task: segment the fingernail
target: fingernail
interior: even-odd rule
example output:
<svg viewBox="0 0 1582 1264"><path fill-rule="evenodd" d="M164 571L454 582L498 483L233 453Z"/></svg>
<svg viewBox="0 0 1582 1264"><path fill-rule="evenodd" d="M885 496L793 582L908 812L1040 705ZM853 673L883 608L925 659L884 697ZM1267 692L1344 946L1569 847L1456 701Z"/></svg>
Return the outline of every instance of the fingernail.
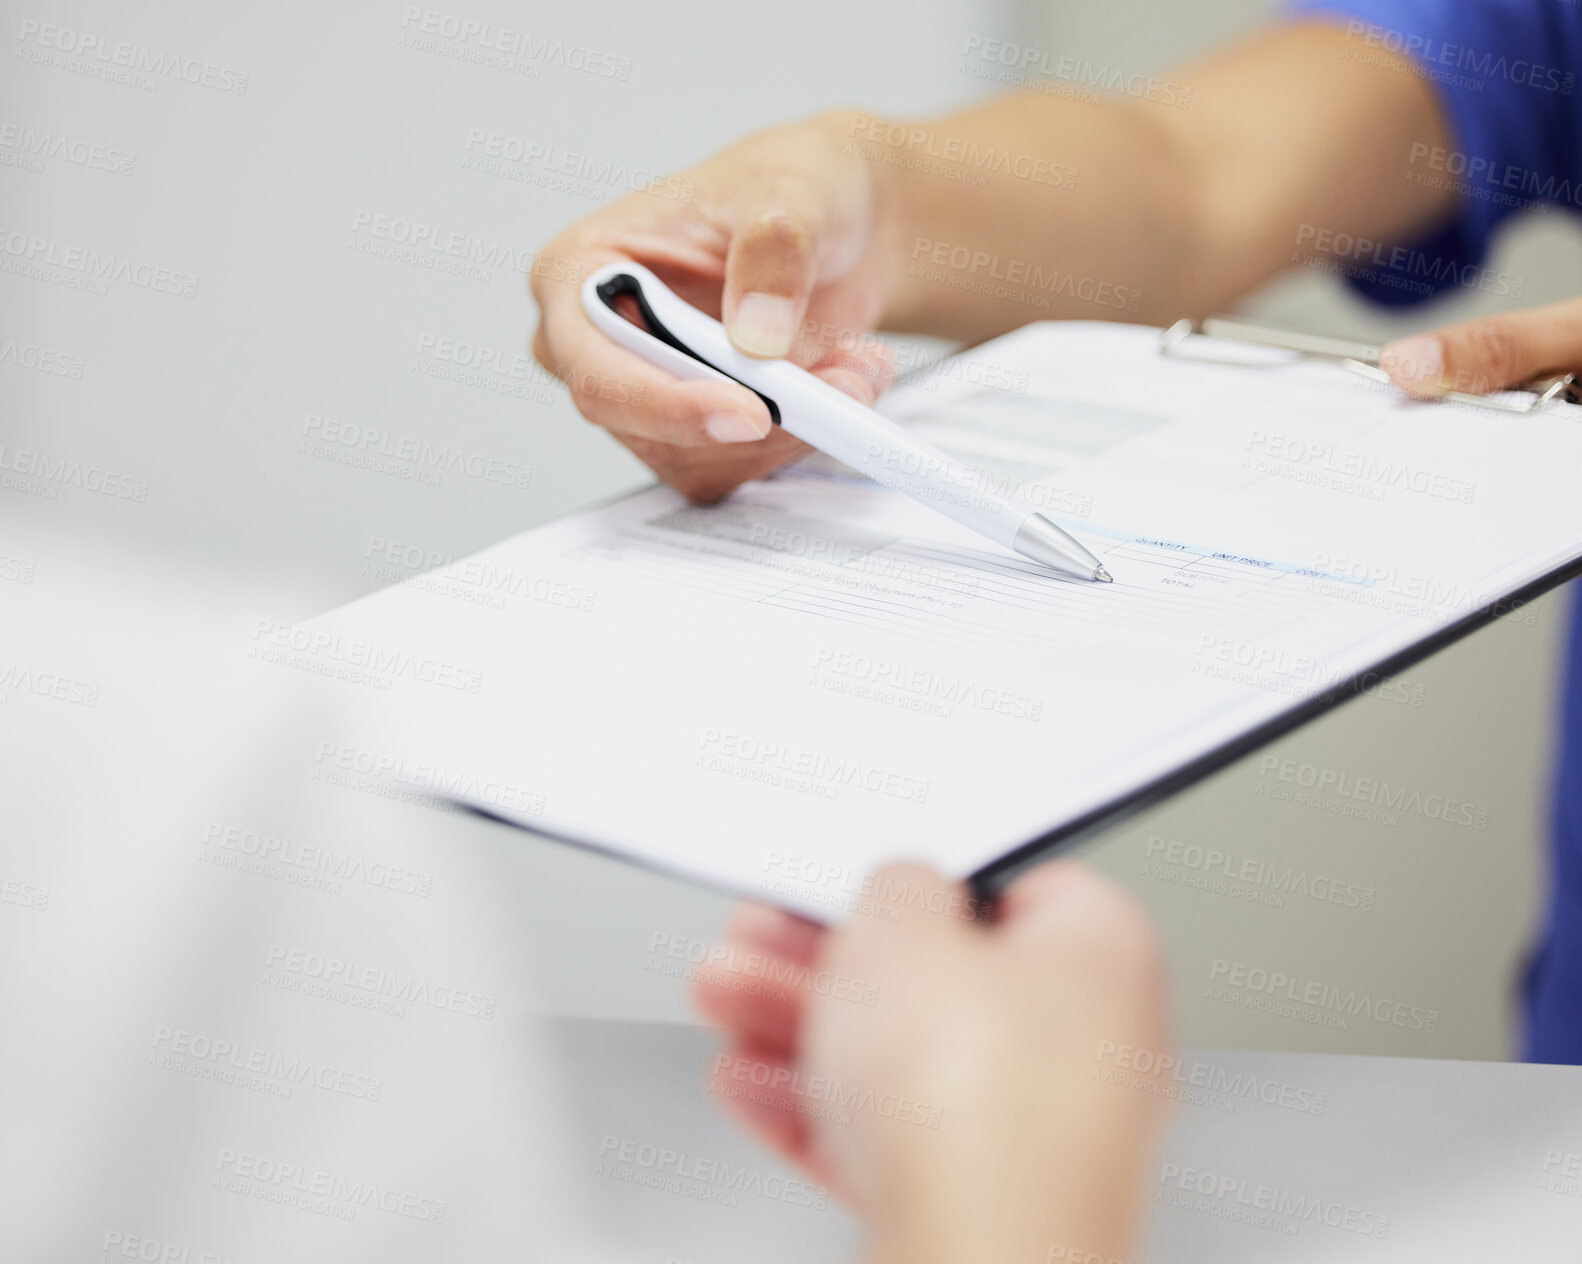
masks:
<svg viewBox="0 0 1582 1264"><path fill-rule="evenodd" d="M792 299L760 292L749 292L741 297L737 304L735 317L730 326L730 338L737 348L751 355L767 358L780 358L788 355L796 329L795 307Z"/></svg>
<svg viewBox="0 0 1582 1264"><path fill-rule="evenodd" d="M705 431L716 441L726 443L757 441L767 436L771 427L767 420L760 421L740 412L719 412L707 416L705 420Z"/></svg>
<svg viewBox="0 0 1582 1264"><path fill-rule="evenodd" d="M1387 345L1381 352L1380 364L1401 387L1431 390L1440 388L1444 374L1444 354L1442 342L1436 335L1420 334L1397 340Z"/></svg>

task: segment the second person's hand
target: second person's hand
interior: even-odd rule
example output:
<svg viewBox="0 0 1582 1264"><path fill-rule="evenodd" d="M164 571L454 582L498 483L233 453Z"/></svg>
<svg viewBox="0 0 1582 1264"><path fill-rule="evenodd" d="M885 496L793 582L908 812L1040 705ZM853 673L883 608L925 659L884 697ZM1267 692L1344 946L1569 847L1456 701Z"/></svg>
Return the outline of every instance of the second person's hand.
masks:
<svg viewBox="0 0 1582 1264"><path fill-rule="evenodd" d="M963 887L923 867L894 865L875 875L871 907L830 931L764 906L746 904L732 925L729 950L698 974L695 993L701 1010L725 1029L730 1043L714 1062L711 1084L723 1102L760 1138L863 1214L869 1229L869 1264L1055 1259L1130 1259L1145 1197L1145 1166L1168 1112L1163 1061L1170 1049L1163 963L1155 932L1136 903L1099 875L1067 861L1051 861L1011 885L989 923Z"/></svg>
<svg viewBox="0 0 1582 1264"><path fill-rule="evenodd" d="M760 358L788 357L858 399L871 403L893 375L892 359L870 332L883 312L889 281L881 194L870 165L847 153L839 120L830 117L755 135L691 170L627 197L566 230L541 251L532 270L532 287L543 317L532 344L537 360L566 382L583 417L607 429L666 481L695 501L717 500L744 481L765 475L808 450L797 440L773 427L763 402L744 388L714 381L680 381L612 343L587 319L580 302L580 280L605 263L629 258L650 268L688 302L722 319L737 349Z"/></svg>

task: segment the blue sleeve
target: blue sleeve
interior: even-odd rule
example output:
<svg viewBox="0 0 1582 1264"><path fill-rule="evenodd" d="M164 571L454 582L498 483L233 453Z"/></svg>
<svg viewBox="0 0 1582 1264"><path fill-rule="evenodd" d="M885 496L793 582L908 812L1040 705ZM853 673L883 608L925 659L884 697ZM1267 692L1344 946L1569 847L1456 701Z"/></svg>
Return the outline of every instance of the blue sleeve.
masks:
<svg viewBox="0 0 1582 1264"><path fill-rule="evenodd" d="M1345 28L1350 58L1363 61L1393 55L1406 57L1441 97L1452 138L1444 151L1415 146L1408 158L1406 178L1457 192L1457 211L1451 223L1431 238L1345 268L1351 282L1368 297L1388 305L1406 305L1460 284L1493 288L1482 268L1495 227L1524 207L1547 203L1574 211L1582 207L1582 131L1574 68L1582 65L1582 4L1560 0L1293 0L1286 11L1296 19L1330 19Z"/></svg>

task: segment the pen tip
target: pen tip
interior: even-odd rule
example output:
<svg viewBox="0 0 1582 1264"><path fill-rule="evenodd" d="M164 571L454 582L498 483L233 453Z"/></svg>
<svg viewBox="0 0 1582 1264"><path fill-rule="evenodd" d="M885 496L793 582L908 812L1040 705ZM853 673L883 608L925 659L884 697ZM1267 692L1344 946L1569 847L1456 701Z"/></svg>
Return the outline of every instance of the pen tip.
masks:
<svg viewBox="0 0 1582 1264"><path fill-rule="evenodd" d="M1112 583L1114 578L1101 566L1094 571L1093 579L1097 582L1106 583Z"/></svg>

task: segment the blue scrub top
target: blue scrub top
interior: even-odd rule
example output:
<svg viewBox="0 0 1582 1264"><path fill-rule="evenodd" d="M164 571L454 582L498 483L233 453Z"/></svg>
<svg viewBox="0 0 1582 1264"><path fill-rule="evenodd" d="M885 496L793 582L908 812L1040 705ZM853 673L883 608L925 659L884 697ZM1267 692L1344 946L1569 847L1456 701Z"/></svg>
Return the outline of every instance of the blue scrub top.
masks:
<svg viewBox="0 0 1582 1264"><path fill-rule="evenodd" d="M1298 0L1288 8L1293 16L1342 23L1360 58L1390 53L1408 57L1441 98L1452 135L1445 151L1410 154L1409 175L1455 189L1460 198L1451 225L1405 252L1399 268L1380 265L1352 278L1352 284L1376 302L1398 307L1460 285L1499 283L1482 268L1492 235L1503 220L1529 207L1582 210L1582 12L1577 0ZM1581 604L1573 620L1552 833L1553 854L1546 924L1526 982L1526 1053L1534 1061L1582 1064L1582 608Z"/></svg>

